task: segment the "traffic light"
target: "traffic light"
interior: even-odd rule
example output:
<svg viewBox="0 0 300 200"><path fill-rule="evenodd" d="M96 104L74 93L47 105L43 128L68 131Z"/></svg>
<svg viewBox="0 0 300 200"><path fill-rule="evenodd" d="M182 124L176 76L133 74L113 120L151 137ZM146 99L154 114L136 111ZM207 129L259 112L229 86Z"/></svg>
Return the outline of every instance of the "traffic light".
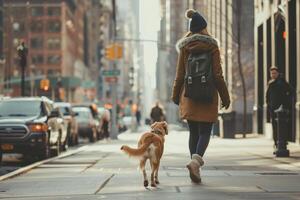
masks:
<svg viewBox="0 0 300 200"><path fill-rule="evenodd" d="M134 67L130 67L129 74L129 84L132 88L134 85Z"/></svg>
<svg viewBox="0 0 300 200"><path fill-rule="evenodd" d="M121 45L120 44L116 44L114 45L114 49L116 53L115 57L116 55L116 59L121 59L123 55L123 49Z"/></svg>
<svg viewBox="0 0 300 200"><path fill-rule="evenodd" d="M17 51L19 58L20 66L23 68L25 68L27 64L27 59L28 49L25 45L25 43L23 40L22 43L17 47Z"/></svg>
<svg viewBox="0 0 300 200"><path fill-rule="evenodd" d="M109 60L114 60L115 56L115 54L114 50L113 45L108 45L110 46L105 47L105 58Z"/></svg>
<svg viewBox="0 0 300 200"><path fill-rule="evenodd" d="M123 47L119 44L115 44L117 43L110 45L109 44L106 48L105 46L105 58L109 60L114 60L122 58L123 54Z"/></svg>
<svg viewBox="0 0 300 200"><path fill-rule="evenodd" d="M40 89L45 90L43 91L48 91L50 87L50 83L49 79L42 79L40 82Z"/></svg>

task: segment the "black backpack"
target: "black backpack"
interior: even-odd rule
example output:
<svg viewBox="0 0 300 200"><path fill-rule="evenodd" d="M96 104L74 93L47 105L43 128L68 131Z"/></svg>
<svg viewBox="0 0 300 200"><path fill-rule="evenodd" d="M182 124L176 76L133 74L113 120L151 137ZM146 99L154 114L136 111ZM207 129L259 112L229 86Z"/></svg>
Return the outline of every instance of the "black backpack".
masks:
<svg viewBox="0 0 300 200"><path fill-rule="evenodd" d="M212 62L211 53L209 52L203 52L201 53L194 53L189 55L187 63L187 67L185 77L185 92L184 96L189 98L197 102L206 103L212 103L214 95L215 89L213 77L212 66Z"/></svg>

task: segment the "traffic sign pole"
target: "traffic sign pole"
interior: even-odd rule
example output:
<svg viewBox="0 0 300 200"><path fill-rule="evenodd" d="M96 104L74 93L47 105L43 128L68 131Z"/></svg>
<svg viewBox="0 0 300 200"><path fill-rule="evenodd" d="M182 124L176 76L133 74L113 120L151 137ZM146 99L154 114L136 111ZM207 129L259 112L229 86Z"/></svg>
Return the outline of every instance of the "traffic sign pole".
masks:
<svg viewBox="0 0 300 200"><path fill-rule="evenodd" d="M111 139L117 139L118 134L117 121L117 87L117 83L111 83L112 89L112 101L113 106L112 111L112 120L111 133L110 135ZM113 7L113 22L114 20L113 27L114 25L113 32L113 38L112 38L115 43L116 35L117 35L116 28L116 4L115 0L112 1ZM113 70L117 69L116 63L116 59L114 59L113 62ZM116 55L116 51L115 54L113 55ZM115 47L114 50L115 52Z"/></svg>

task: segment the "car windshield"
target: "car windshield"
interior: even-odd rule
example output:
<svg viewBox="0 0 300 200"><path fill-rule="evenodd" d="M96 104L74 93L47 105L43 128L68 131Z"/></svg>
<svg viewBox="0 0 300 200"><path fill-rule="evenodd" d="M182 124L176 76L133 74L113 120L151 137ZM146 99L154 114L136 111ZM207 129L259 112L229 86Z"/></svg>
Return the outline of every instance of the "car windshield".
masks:
<svg viewBox="0 0 300 200"><path fill-rule="evenodd" d="M68 116L71 115L70 110L70 108L68 107L58 107L60 111L64 116Z"/></svg>
<svg viewBox="0 0 300 200"><path fill-rule="evenodd" d="M76 117L79 121L88 121L91 117L91 113L89 108L78 107L74 107L76 108L73 108L73 111L76 113L78 113Z"/></svg>
<svg viewBox="0 0 300 200"><path fill-rule="evenodd" d="M0 117L21 117L34 116L39 115L41 111L40 106L41 108L41 102L39 101L31 101L33 100L21 101L22 100L15 101L11 100L13 101L0 101Z"/></svg>

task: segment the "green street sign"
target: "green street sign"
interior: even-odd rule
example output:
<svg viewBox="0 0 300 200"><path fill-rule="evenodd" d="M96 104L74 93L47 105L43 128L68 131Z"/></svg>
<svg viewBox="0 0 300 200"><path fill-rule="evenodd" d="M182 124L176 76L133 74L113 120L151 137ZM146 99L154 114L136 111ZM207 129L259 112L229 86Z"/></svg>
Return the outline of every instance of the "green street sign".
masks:
<svg viewBox="0 0 300 200"><path fill-rule="evenodd" d="M102 75L107 77L118 76L120 75L120 70L119 69L115 69L113 70L104 70L102 71Z"/></svg>

